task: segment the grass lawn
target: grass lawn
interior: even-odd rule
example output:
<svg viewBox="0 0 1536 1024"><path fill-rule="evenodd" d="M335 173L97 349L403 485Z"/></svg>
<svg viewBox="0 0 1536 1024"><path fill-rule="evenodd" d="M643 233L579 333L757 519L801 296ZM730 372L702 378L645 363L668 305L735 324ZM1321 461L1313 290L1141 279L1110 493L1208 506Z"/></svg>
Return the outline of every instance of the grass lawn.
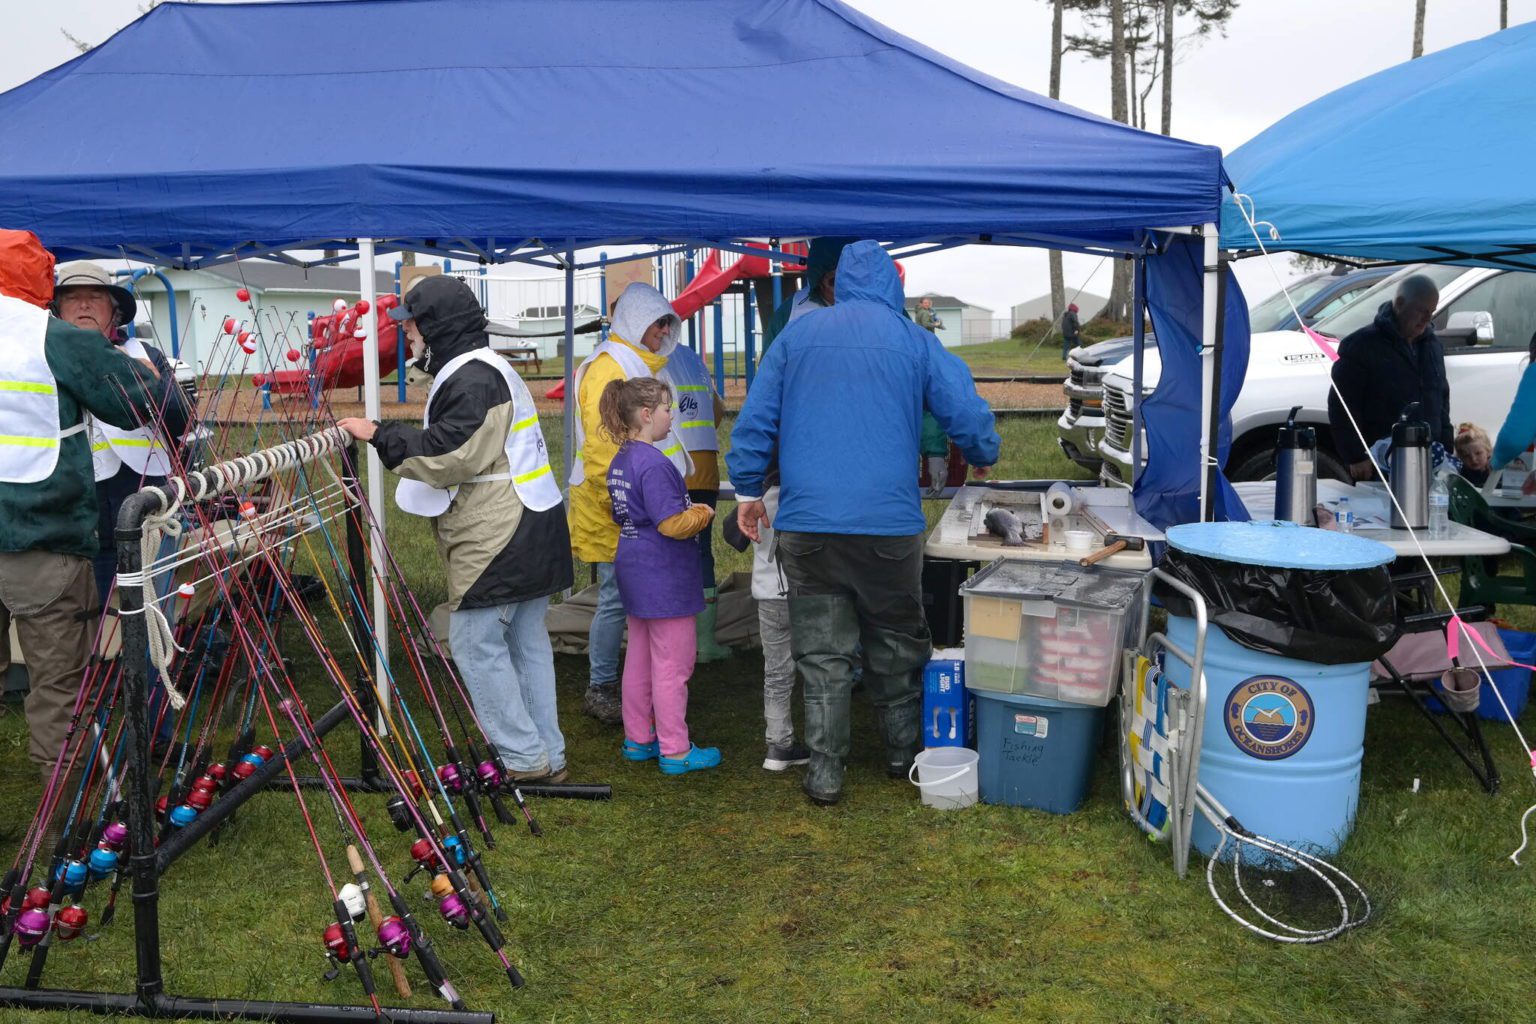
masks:
<svg viewBox="0 0 1536 1024"><path fill-rule="evenodd" d="M921 806L913 787L884 778L870 708L856 699L854 750L844 804L815 809L800 796L798 770L776 775L762 771L761 655L747 650L725 664L700 667L691 688L690 725L697 739L723 748L722 769L670 780L618 757L620 733L579 714L585 659L557 657L562 718L576 779L613 783L612 803L536 802L545 838L503 826L485 860L511 911L507 942L529 985L513 993L479 940L438 922L418 876L406 888L468 1004L513 1022L954 1022L987 1021L1495 1022L1531 1020L1532 871L1507 862L1531 788L1510 729L1490 730L1508 792L1487 798L1412 710L1391 698L1370 711L1358 826L1338 861L1372 893L1377 917L1368 927L1321 947L1283 948L1249 936L1221 914L1207 895L1197 861L1188 880L1174 878L1167 851L1144 840L1120 810L1111 747L1105 746L1088 806L1070 817L990 805L943 813ZM351 973L324 982L320 940L330 902L292 796L272 793L245 806L217 844L192 851L163 881L162 926L168 992L173 994L354 1003L363 999ZM129 992L134 958L127 892L101 941L55 948L45 985ZM18 706L0 716L0 831L19 829L37 796ZM1049 419L1007 418L1002 477L1077 475L1056 449ZM427 528L391 510L392 543L424 605L442 599L442 577ZM358 801L396 880L409 868L408 842L386 822L381 796ZM291 653L316 709L331 703L311 655L290 631ZM310 803L339 867L339 842L317 795ZM328 744L344 768L356 758L345 728ZM437 1007L414 961L408 968L420 1007ZM5 1012L4 1024L88 1017ZM18 985L24 969L14 950L0 981ZM721 547L721 571L745 567L745 557ZM546 436L560 452L558 422L546 421Z"/></svg>

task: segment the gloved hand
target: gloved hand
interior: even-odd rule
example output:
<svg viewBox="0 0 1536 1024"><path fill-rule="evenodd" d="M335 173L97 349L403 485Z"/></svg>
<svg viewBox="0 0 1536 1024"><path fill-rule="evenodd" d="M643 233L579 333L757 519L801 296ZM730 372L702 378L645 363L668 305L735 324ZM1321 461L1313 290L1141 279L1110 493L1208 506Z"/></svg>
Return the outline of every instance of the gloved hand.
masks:
<svg viewBox="0 0 1536 1024"><path fill-rule="evenodd" d="M947 459L942 456L929 456L925 459L930 482L927 493L928 497L937 497L941 495L947 483L948 469Z"/></svg>

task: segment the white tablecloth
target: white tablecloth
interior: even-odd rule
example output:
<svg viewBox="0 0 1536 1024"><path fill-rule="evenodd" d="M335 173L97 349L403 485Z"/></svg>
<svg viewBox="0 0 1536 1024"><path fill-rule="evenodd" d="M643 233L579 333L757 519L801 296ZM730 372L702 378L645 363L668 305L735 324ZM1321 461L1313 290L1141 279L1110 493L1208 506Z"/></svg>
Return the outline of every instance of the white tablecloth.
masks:
<svg viewBox="0 0 1536 1024"><path fill-rule="evenodd" d="M1332 507L1342 498L1348 497L1359 524L1355 531L1359 535L1385 544L1400 556L1425 555L1431 557L1458 557L1470 555L1497 555L1510 551L1509 541L1491 534L1456 523L1450 523L1443 537L1430 537L1428 530L1411 531L1390 529L1390 504L1382 484L1374 482L1351 486L1338 481L1323 479L1317 485L1319 502ZM1275 481L1259 481L1233 484L1253 519L1273 518Z"/></svg>
<svg viewBox="0 0 1536 1024"><path fill-rule="evenodd" d="M930 535L924 552L928 557L985 562L999 558L1052 561L1077 561L1084 552L1068 551L1062 544L1053 544L1045 548L1034 546L1011 548L970 543L967 539L975 505L993 490L986 487L969 484L958 489L940 521ZM1163 534L1136 514L1129 504L1129 491L1073 484L1087 502L1092 513L1112 532L1145 538L1150 541L1162 541ZM1146 548L1140 551L1122 551L1095 564L1113 568L1135 570L1150 570L1152 563ZM1093 551L1103 547L1096 543Z"/></svg>

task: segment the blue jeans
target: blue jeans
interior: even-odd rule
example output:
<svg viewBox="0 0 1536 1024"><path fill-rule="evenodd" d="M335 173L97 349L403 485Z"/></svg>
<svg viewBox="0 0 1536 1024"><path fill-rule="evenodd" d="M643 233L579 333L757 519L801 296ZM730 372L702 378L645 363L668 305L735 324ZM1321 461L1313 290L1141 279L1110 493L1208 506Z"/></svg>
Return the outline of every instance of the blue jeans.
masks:
<svg viewBox="0 0 1536 1024"><path fill-rule="evenodd" d="M565 742L558 725L553 654L544 619L550 602L546 597L521 602L450 612L449 636L452 654L485 732L509 769L526 772L546 766L553 772L566 766Z"/></svg>
<svg viewBox="0 0 1536 1024"><path fill-rule="evenodd" d="M589 635L589 685L594 688L619 687L622 646L625 632L626 616L617 582L614 563L596 563L599 590L597 606L591 623Z"/></svg>
<svg viewBox="0 0 1536 1024"><path fill-rule="evenodd" d="M702 584L705 589L716 588L716 567L713 546L714 523L712 521L705 529L696 535L699 547L700 555ZM690 489L688 493L691 501L708 505L712 510L718 506L719 490L694 490Z"/></svg>

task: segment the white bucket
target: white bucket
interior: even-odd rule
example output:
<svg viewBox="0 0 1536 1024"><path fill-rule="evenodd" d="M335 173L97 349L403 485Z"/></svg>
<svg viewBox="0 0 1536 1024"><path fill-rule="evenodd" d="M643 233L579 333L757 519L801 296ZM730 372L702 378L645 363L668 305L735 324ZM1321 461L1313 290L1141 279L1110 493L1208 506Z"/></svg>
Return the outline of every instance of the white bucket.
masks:
<svg viewBox="0 0 1536 1024"><path fill-rule="evenodd" d="M909 780L920 789L923 804L939 809L955 809L967 807L977 802L979 784L977 751L961 747L938 747L926 749L917 754L909 774ZM920 778L911 777L914 771Z"/></svg>

